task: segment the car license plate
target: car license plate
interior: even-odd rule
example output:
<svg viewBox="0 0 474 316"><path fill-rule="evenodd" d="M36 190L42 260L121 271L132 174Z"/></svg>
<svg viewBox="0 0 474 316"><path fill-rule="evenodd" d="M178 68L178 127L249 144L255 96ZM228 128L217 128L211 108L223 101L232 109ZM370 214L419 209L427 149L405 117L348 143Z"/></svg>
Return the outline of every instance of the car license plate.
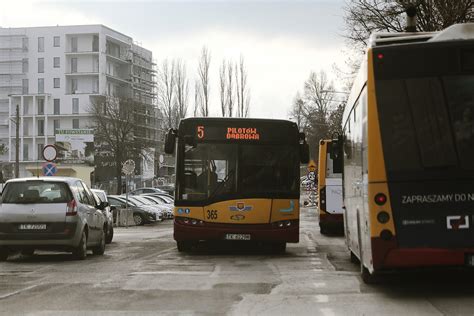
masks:
<svg viewBox="0 0 474 316"><path fill-rule="evenodd" d="M46 230L46 224L20 224L19 227L20 230Z"/></svg>
<svg viewBox="0 0 474 316"><path fill-rule="evenodd" d="M225 237L226 240L251 240L251 235L249 234L226 234Z"/></svg>

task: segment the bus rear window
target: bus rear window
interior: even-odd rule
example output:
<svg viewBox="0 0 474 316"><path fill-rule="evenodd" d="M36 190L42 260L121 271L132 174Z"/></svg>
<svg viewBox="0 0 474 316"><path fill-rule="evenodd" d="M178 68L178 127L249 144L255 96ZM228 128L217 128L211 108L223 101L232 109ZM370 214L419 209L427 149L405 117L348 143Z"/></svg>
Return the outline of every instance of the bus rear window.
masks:
<svg viewBox="0 0 474 316"><path fill-rule="evenodd" d="M2 195L2 203L17 204L65 203L66 203L73 199L71 193L66 183L58 182L36 181L25 181L23 182L12 182L7 184Z"/></svg>

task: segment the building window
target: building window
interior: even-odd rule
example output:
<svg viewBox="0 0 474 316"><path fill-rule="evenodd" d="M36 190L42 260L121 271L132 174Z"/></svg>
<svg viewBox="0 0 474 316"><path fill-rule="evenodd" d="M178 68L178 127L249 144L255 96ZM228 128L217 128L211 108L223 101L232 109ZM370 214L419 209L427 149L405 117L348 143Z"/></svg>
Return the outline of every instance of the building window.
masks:
<svg viewBox="0 0 474 316"><path fill-rule="evenodd" d="M23 160L25 161L29 160L28 144L24 144L23 147Z"/></svg>
<svg viewBox="0 0 474 316"><path fill-rule="evenodd" d="M44 78L38 78L38 94L43 94L44 92Z"/></svg>
<svg viewBox="0 0 474 316"><path fill-rule="evenodd" d="M60 129L60 121L59 119L55 119L54 121L53 119L53 123L54 135L56 135L57 130Z"/></svg>
<svg viewBox="0 0 474 316"><path fill-rule="evenodd" d="M78 38L76 37L72 37L71 40L71 52L77 52L78 50Z"/></svg>
<svg viewBox="0 0 474 316"><path fill-rule="evenodd" d="M59 115L60 113L60 99L54 99L53 102L54 106L53 113L55 115Z"/></svg>
<svg viewBox="0 0 474 316"><path fill-rule="evenodd" d="M38 73L44 73L44 58L38 58Z"/></svg>
<svg viewBox="0 0 474 316"><path fill-rule="evenodd" d="M79 129L79 119L73 119L72 122L72 128L75 129Z"/></svg>
<svg viewBox="0 0 474 316"><path fill-rule="evenodd" d="M77 58L71 58L71 73L76 73L77 71Z"/></svg>
<svg viewBox="0 0 474 316"><path fill-rule="evenodd" d="M93 36L92 47L92 51L97 52L99 51L99 37L96 35Z"/></svg>
<svg viewBox="0 0 474 316"><path fill-rule="evenodd" d="M41 98L40 98L38 99L37 100L38 109L37 114L40 115L44 115L44 104L45 100Z"/></svg>
<svg viewBox="0 0 474 316"><path fill-rule="evenodd" d="M93 79L92 84L92 92L94 93L98 93L99 91L99 79Z"/></svg>
<svg viewBox="0 0 474 316"><path fill-rule="evenodd" d="M28 115L29 111L29 105L26 101L23 105L23 115Z"/></svg>
<svg viewBox="0 0 474 316"><path fill-rule="evenodd" d="M38 52L44 52L44 37L38 37Z"/></svg>
<svg viewBox="0 0 474 316"><path fill-rule="evenodd" d="M28 94L29 90L29 84L28 79L22 79L22 94Z"/></svg>
<svg viewBox="0 0 474 316"><path fill-rule="evenodd" d="M29 124L28 124L25 122L23 122L23 136L29 136Z"/></svg>
<svg viewBox="0 0 474 316"><path fill-rule="evenodd" d="M24 51L28 51L28 47L29 39L27 37L23 37L25 38L22 38L22 50Z"/></svg>
<svg viewBox="0 0 474 316"><path fill-rule="evenodd" d="M71 79L71 93L74 94L78 92L78 90L77 92L78 88L77 79Z"/></svg>
<svg viewBox="0 0 474 316"><path fill-rule="evenodd" d="M54 36L53 39L53 46L56 47L60 47L60 37L58 36Z"/></svg>
<svg viewBox="0 0 474 316"><path fill-rule="evenodd" d="M28 58L23 58L22 61L22 72L24 73L28 73Z"/></svg>
<svg viewBox="0 0 474 316"><path fill-rule="evenodd" d="M54 78L53 81L54 85L52 86L55 88L60 88L60 78Z"/></svg>
<svg viewBox="0 0 474 316"><path fill-rule="evenodd" d="M78 114L79 112L79 99L77 98L73 98L72 101L72 114Z"/></svg>
<svg viewBox="0 0 474 316"><path fill-rule="evenodd" d="M38 136L44 136L44 119L43 121L42 119L37 121L38 125Z"/></svg>
<svg viewBox="0 0 474 316"><path fill-rule="evenodd" d="M60 57L54 57L53 60L53 67L56 68L60 68Z"/></svg>
<svg viewBox="0 0 474 316"><path fill-rule="evenodd" d="M44 148L44 144L42 143L38 143L37 146L37 158L38 160L42 160L44 159L42 155L42 152Z"/></svg>

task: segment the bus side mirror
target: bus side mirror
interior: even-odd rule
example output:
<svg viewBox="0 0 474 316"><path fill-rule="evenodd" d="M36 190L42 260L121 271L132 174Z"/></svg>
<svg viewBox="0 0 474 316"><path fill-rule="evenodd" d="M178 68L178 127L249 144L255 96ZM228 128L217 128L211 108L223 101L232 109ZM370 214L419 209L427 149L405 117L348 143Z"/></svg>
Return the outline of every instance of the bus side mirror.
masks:
<svg viewBox="0 0 474 316"><path fill-rule="evenodd" d="M305 143L300 144L300 159L301 163L306 164L309 162L309 147L308 143L304 142Z"/></svg>
<svg viewBox="0 0 474 316"><path fill-rule="evenodd" d="M169 154L173 154L175 149L176 137L177 131L172 129L169 129L165 137L165 153Z"/></svg>

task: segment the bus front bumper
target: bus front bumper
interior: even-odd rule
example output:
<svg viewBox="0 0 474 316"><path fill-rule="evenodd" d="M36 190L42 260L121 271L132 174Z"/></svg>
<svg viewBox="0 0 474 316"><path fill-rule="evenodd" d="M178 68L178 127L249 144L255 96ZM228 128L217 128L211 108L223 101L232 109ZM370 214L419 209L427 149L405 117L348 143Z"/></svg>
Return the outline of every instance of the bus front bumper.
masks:
<svg viewBox="0 0 474 316"><path fill-rule="evenodd" d="M277 228L272 224L229 224L205 223L201 226L187 225L179 223L175 219L174 224L174 239L177 241L194 241L207 240L211 241L226 240L226 236L229 234L235 234L250 235L250 241L275 242L282 242L299 243L299 221L292 221L291 227Z"/></svg>

